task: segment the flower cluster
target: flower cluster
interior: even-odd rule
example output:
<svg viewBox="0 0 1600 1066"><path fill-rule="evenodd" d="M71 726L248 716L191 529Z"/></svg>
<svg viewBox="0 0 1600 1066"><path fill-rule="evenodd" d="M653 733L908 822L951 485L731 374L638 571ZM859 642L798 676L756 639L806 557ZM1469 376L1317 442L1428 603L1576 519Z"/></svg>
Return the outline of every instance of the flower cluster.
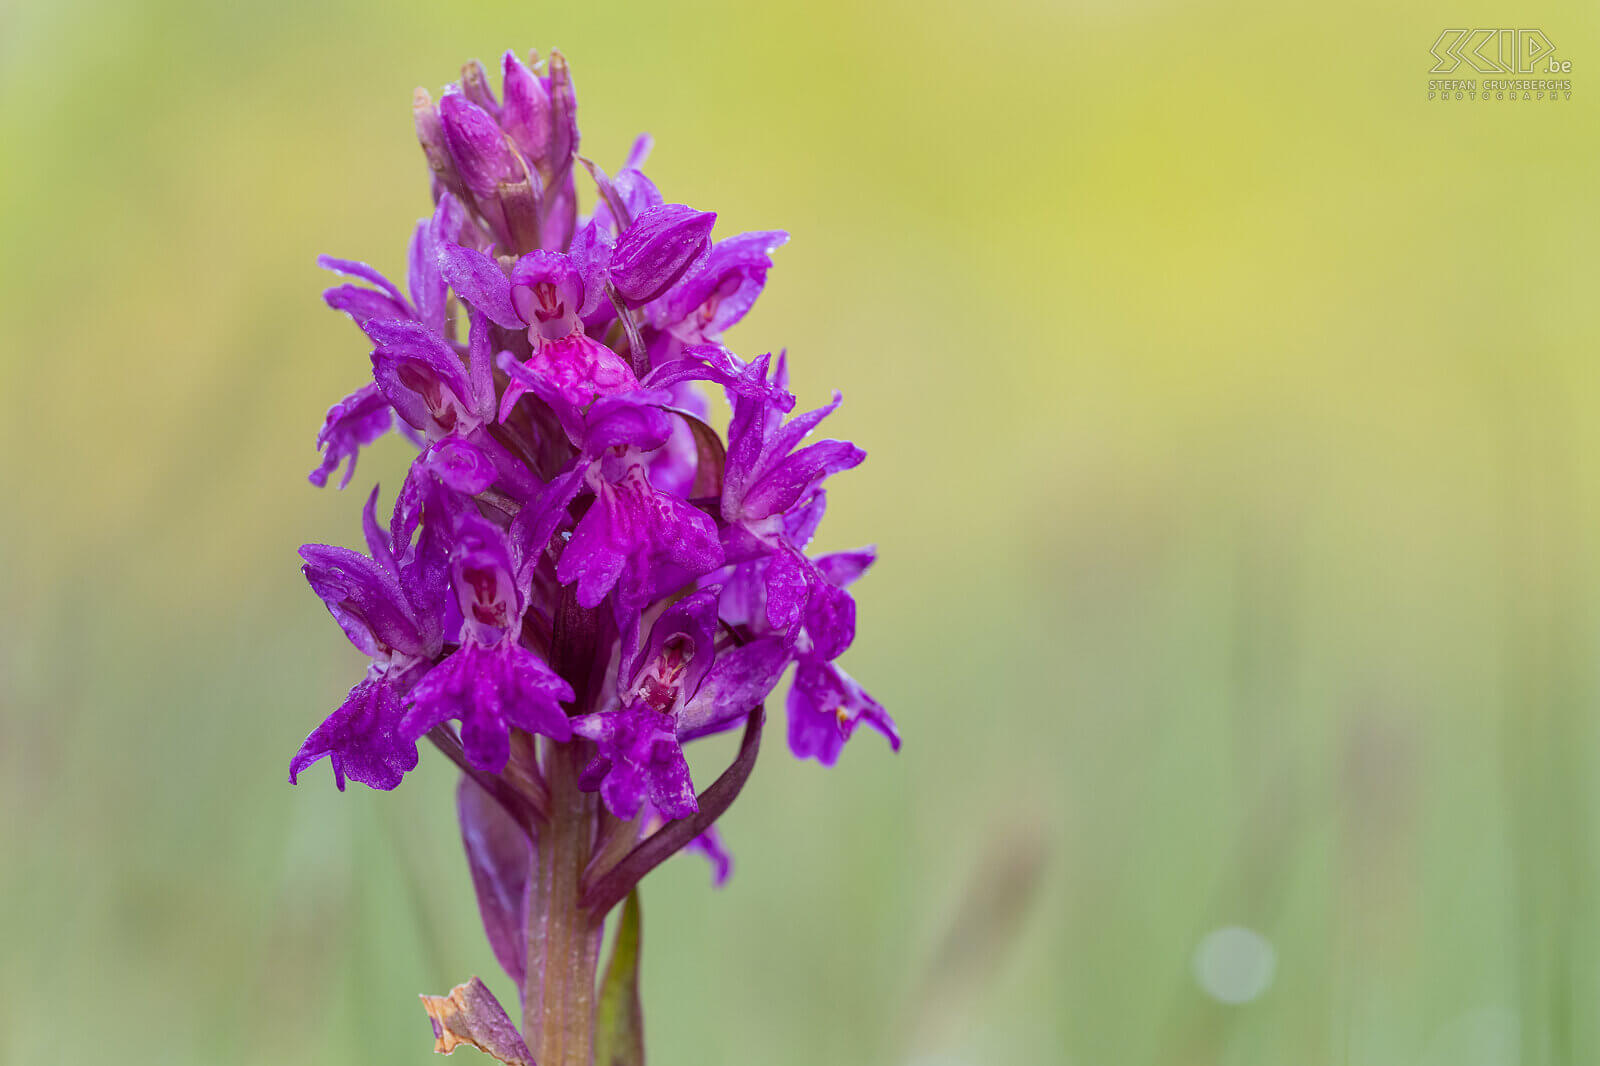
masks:
<svg viewBox="0 0 1600 1066"><path fill-rule="evenodd" d="M861 723L900 744L892 719L836 662L854 639L855 604L847 588L874 562L872 548L815 556L807 550L826 508L825 481L865 458L850 441L807 439L840 400L797 415L784 356L741 359L723 341L759 295L785 232L765 231L714 238L715 215L667 201L643 170L651 141L643 136L614 177L580 156L572 76L560 53L530 64L507 52L498 96L481 64L470 64L437 102L419 89L412 110L431 175L433 210L412 233L405 290L362 262L322 258L344 281L324 294L368 339L373 379L331 407L317 439L323 459L310 480L350 482L360 449L396 427L418 450L385 523L375 488L364 506L365 552L317 544L302 548L305 578L370 665L344 701L307 739L290 764L290 780L326 756L341 790L347 779L390 790L418 763L417 744L427 737L515 818L536 825L554 802L549 752L573 753L578 791L600 796L612 830L630 847L678 819L696 831L683 839L727 868L682 751L687 742L742 726L758 730L762 704L792 665L787 734L793 754L831 764ZM725 435L712 428L712 400L721 397L731 413ZM595 852L623 850L601 825L590 842ZM579 187L594 189L592 211L579 213Z"/></svg>

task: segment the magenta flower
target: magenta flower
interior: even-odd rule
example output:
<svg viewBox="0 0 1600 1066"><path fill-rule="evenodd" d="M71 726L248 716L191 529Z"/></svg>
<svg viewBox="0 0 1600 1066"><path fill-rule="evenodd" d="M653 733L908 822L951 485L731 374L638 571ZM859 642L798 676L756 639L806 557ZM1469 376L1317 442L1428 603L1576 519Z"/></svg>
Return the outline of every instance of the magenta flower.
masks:
<svg viewBox="0 0 1600 1066"><path fill-rule="evenodd" d="M310 480L350 482L360 450L396 425L416 450L386 526L377 522L375 489L362 512L366 552L314 544L302 548L305 578L367 664L365 673L290 759L290 781L326 757L335 779L391 790L419 766L417 744L424 737L462 772L456 809L485 931L523 1006L526 1041L482 982L459 985L449 997L424 997L442 1051L469 1042L507 1062L594 1066L597 1040L615 1064L641 1062L638 1031L606 1031L594 1014L597 953L607 916L660 861L685 848L706 856L720 885L732 865L714 824L740 792L757 758L767 702L788 670L788 740L794 755L832 765L860 724L900 745L894 721L835 661L855 640L856 603L848 589L875 560L873 548L811 557L807 550L826 510L825 482L866 458L851 441L808 438L841 400L796 415L784 356L743 359L725 340L762 292L785 232L770 230L714 237L717 215L668 200L643 171L651 140L642 136L613 178L581 155L572 74L559 52L542 61L505 54L498 94L485 67L471 62L437 100L417 89L412 108L434 207L411 233L404 289L360 261L321 259L344 279L323 297L361 330L372 377L331 407L315 440L322 457ZM738 755L718 777L695 782L685 746L742 726ZM725 427L711 413L723 400L732 411Z"/></svg>
<svg viewBox="0 0 1600 1066"><path fill-rule="evenodd" d="M416 740L446 720L459 720L465 758L475 768L495 774L503 770L510 755L510 729L517 728L564 742L572 736L571 724L560 704L573 698L573 688L520 641L525 604L516 580L510 544L504 532L492 522L468 511L456 516L449 576L461 616L461 646L426 674L409 695L410 708L401 725L404 734Z"/></svg>
<svg viewBox="0 0 1600 1066"><path fill-rule="evenodd" d="M884 735L894 750L899 751L900 738L893 722L878 703L834 663L806 658L797 667L794 683L788 695L789 728L788 735L791 749L798 758L814 757L824 765L833 766L846 742L859 724L866 724Z"/></svg>

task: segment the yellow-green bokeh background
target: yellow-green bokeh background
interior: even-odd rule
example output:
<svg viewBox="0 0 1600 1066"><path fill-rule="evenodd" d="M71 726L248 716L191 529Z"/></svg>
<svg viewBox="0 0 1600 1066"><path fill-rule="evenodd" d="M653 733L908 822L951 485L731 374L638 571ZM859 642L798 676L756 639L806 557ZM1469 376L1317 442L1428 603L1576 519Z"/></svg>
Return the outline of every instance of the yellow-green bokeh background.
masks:
<svg viewBox="0 0 1600 1066"><path fill-rule="evenodd" d="M907 738L899 757L864 733L832 772L787 758L779 730L724 830L739 865L720 893L690 858L664 866L645 892L645 1003L653 1063L1556 1065L1600 1062L1600 921L1596 706L1600 699L1600 382L1596 382L1600 33L1593 5L1440 0L1408 5L1074 0L581 4L14 0L0 7L0 500L0 1064L429 1063L428 1027L413 997L479 974L507 990L480 938L450 809L450 772L433 753L398 793L334 792L322 768L291 790L287 758L361 667L296 572L298 543L356 538L359 498L306 485L320 413L365 373L359 336L318 302L320 251L396 266L427 193L407 109L414 84L440 85L465 57L558 43L575 64L587 151L612 166L640 128L658 137L652 171L669 197L718 210L726 227L793 230L760 308L730 339L747 355L788 344L804 402L846 391L834 428L872 454L834 490L826 545L880 544L848 666L894 712ZM1428 47L1443 28L1542 27L1575 69L1570 103L1428 103ZM1276 980L1254 1004L1210 1001L1189 972L1200 938L1231 923L1258 929L1277 948ZM362 461L357 483L396 484L405 450L391 439Z"/></svg>

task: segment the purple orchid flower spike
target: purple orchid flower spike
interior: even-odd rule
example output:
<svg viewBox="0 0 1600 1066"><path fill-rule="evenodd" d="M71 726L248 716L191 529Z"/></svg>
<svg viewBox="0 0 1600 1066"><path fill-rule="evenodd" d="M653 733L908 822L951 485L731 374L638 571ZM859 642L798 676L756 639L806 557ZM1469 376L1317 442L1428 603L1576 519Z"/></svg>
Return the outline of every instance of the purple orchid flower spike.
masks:
<svg viewBox="0 0 1600 1066"><path fill-rule="evenodd" d="M416 448L387 524L378 522L375 489L362 514L366 552L319 544L302 547L305 578L368 665L360 679L291 757L291 782L325 758L341 791L349 780L387 791L418 770L424 737L459 772L456 811L484 931L524 1010L520 1033L487 985L475 979L424 1001L441 1052L469 1043L503 1062L545 1066L635 1066L644 1058L637 997L638 884L679 850L703 854L721 885L732 865L715 824L740 794L758 758L768 706L787 672L788 743L795 756L832 766L862 724L900 745L894 720L836 661L855 639L857 605L850 588L876 559L872 548L814 556L808 550L825 513L827 479L862 463L865 452L846 440L807 440L840 399L796 416L785 357L741 358L725 339L762 292L785 233L765 230L712 241L716 215L670 200L642 170L653 141L642 136L614 177L580 155L573 76L565 59L505 53L499 85L474 61L437 98L419 88L411 105L434 208L411 233L404 289L358 260L321 260L343 278L323 298L362 330L372 377L330 408L316 440L322 459L310 480L350 482L360 451L395 425ZM691 776L689 744L741 729L737 751L719 775ZM624 900L613 959L600 992L599 952L610 913ZM594 183L593 212L580 216L578 178ZM726 428L712 412L722 399L732 408Z"/></svg>

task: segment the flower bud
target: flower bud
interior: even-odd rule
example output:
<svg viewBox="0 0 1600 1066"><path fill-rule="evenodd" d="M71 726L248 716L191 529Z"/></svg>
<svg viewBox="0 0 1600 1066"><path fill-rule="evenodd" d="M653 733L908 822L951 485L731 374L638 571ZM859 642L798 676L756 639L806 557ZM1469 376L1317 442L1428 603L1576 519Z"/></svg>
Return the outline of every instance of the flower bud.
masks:
<svg viewBox="0 0 1600 1066"><path fill-rule="evenodd" d="M500 114L501 125L528 162L543 168L551 137L551 106L549 96L539 77L520 61L513 51L507 51L503 58L503 103Z"/></svg>
<svg viewBox="0 0 1600 1066"><path fill-rule="evenodd" d="M663 204L644 210L619 237L612 255L610 273L612 284L623 299L633 306L641 305L658 297L674 284L690 266L705 254L709 246L709 237L716 218L714 213L696 211L682 204Z"/></svg>
<svg viewBox="0 0 1600 1066"><path fill-rule="evenodd" d="M504 135L490 114L457 91L447 91L440 102L439 109L446 144L461 180L480 202L490 201L501 184L519 182L527 176L525 168L507 143Z"/></svg>
<svg viewBox="0 0 1600 1066"><path fill-rule="evenodd" d="M462 92L469 101L483 109L491 116L498 116L501 107L496 101L485 66L481 61L474 59L462 66L460 87Z"/></svg>
<svg viewBox="0 0 1600 1066"><path fill-rule="evenodd" d="M414 91L413 104L413 116L418 139L431 169L442 184L451 189L459 188L459 180L455 174L454 165L447 145L439 108L435 104L426 89L419 87Z"/></svg>
<svg viewBox="0 0 1600 1066"><path fill-rule="evenodd" d="M552 50L549 62L549 94L551 113L551 136L548 142L545 157L547 174L558 175L569 167L579 144L579 135L576 118L576 99L569 66L559 50Z"/></svg>

